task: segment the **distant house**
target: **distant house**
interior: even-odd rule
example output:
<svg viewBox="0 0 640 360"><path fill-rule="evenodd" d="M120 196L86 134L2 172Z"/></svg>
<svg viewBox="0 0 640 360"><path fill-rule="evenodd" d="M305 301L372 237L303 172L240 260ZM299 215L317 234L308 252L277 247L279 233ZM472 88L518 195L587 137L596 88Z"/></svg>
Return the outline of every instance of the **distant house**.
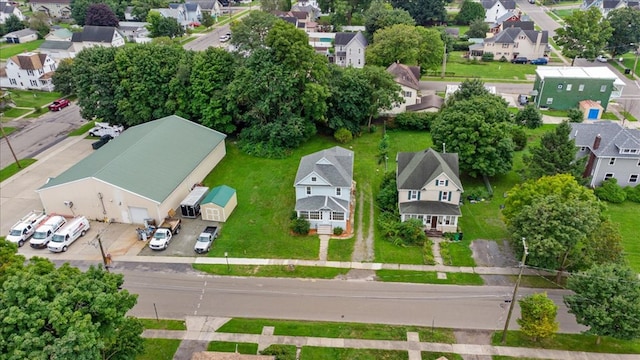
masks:
<svg viewBox="0 0 640 360"><path fill-rule="evenodd" d="M199 4L202 14L207 14L215 18L219 17L222 13L222 8L223 6L221 2L216 0L193 0L191 1L187 1L187 4Z"/></svg>
<svg viewBox="0 0 640 360"><path fill-rule="evenodd" d="M420 89L419 85L420 73L420 67L416 66L409 66L398 63L393 63L385 70L394 76L395 82L399 84L401 88L401 95L404 99L404 103L396 104L388 113L395 114L405 112L408 105L413 105L419 102L420 94Z"/></svg>
<svg viewBox="0 0 640 360"><path fill-rule="evenodd" d="M83 28L82 32L74 33L72 37L72 42L74 46L74 51L77 53L85 48L97 46L108 47L117 47L124 46L125 42L124 37L116 27L98 26L90 26L88 25Z"/></svg>
<svg viewBox="0 0 640 360"><path fill-rule="evenodd" d="M146 22L120 21L118 27L118 29L122 35L127 41L134 42L139 38L145 38L149 36L149 31L146 26L150 24Z"/></svg>
<svg viewBox="0 0 640 360"><path fill-rule="evenodd" d="M49 55L52 59L58 62L63 59L71 58L75 57L75 53L73 43L69 41L45 40L38 49L38 52Z"/></svg>
<svg viewBox="0 0 640 360"><path fill-rule="evenodd" d="M12 43L16 44L21 43L25 43L37 40L38 36L37 31L28 28L5 34L4 38L7 43Z"/></svg>
<svg viewBox="0 0 640 360"><path fill-rule="evenodd" d="M569 137L575 141L575 145L579 148L577 158L588 157L588 161L583 176L591 178L589 183L591 187L599 186L605 179L616 178L620 186L637 186L640 180L640 130L623 128L619 123L608 121L599 121L590 123L571 123L572 130Z"/></svg>
<svg viewBox="0 0 640 360"><path fill-rule="evenodd" d="M519 11L514 10L510 10L498 18L495 22L490 25L490 29L489 32L492 33L497 33L501 31L501 27L504 22L509 21L519 21L522 15L523 14Z"/></svg>
<svg viewBox="0 0 640 360"><path fill-rule="evenodd" d="M503 57L509 60L519 57L526 57L530 59L543 57L548 54L548 31L523 30L520 28L508 28L491 37L484 39L483 44L473 44L469 46L471 57L480 57L486 53L492 53L496 61Z"/></svg>
<svg viewBox="0 0 640 360"><path fill-rule="evenodd" d="M304 11L281 11L277 10L272 12L272 14L278 17L287 22L291 23L298 28L306 32L315 32L317 29L317 23L311 20L311 15Z"/></svg>
<svg viewBox="0 0 640 360"><path fill-rule="evenodd" d="M51 57L46 54L41 54L31 52L13 56L7 59L5 71L6 77L0 78L0 87L23 89L49 91L53 91L52 76L56 68L56 63Z"/></svg>
<svg viewBox="0 0 640 360"><path fill-rule="evenodd" d="M32 0L28 2L32 12L40 12L45 13L48 17L53 18L59 18L66 19L71 17L71 5L70 7L71 0Z"/></svg>
<svg viewBox="0 0 640 360"><path fill-rule="evenodd" d="M334 59L335 64L342 67L346 67L350 66L358 68L363 68L365 64L365 50L368 44L366 39L361 32L353 33L340 32L335 34L334 48L335 52Z"/></svg>
<svg viewBox="0 0 640 360"><path fill-rule="evenodd" d="M308 32L309 43L314 49L318 53L325 55L329 57L329 62L334 63L333 54L330 54L330 49L333 49L333 44L337 33L325 32Z"/></svg>
<svg viewBox="0 0 640 360"><path fill-rule="evenodd" d="M57 28L52 28L49 34L48 33L45 37L46 40L61 41L71 41L73 33L68 29L59 27Z"/></svg>
<svg viewBox="0 0 640 360"><path fill-rule="evenodd" d="M11 4L8 2L0 1L0 24L4 24L7 19L13 15L17 17L20 21L24 21L25 17L17 5Z"/></svg>
<svg viewBox="0 0 640 360"><path fill-rule="evenodd" d="M464 191L459 177L458 157L457 153L440 153L432 149L428 149L420 152L398 152L397 157L397 170L396 177L398 196L398 206L402 222L412 219L420 219L427 230L441 233L446 232L456 232L458 220L461 215L459 204L462 191Z"/></svg>
<svg viewBox="0 0 640 360"><path fill-rule="evenodd" d="M193 23L202 21L202 11L200 5L197 3L188 2L186 3L171 3L168 5L170 9L182 9L184 15L184 19L188 22Z"/></svg>
<svg viewBox="0 0 640 360"><path fill-rule="evenodd" d="M571 67L539 66L536 70L536 78L531 95L536 106L560 110L564 110L577 107L579 102L583 100L592 100L597 102L606 110L610 100L621 96L625 83L607 67Z"/></svg>
<svg viewBox="0 0 640 360"><path fill-rule="evenodd" d="M444 103L444 98L434 94L429 94L431 95L422 96L416 104L406 106L406 111L411 112L436 112L440 110Z"/></svg>
<svg viewBox="0 0 640 360"><path fill-rule="evenodd" d="M640 2L637 0L583 0L581 7L582 10L586 10L592 7L597 8L602 13L604 17L608 16L609 12L613 10L622 8L627 7L636 8L640 8Z"/></svg>
<svg viewBox="0 0 640 360"><path fill-rule="evenodd" d="M316 1L306 1L302 0L304 1L299 1L291 6L291 11L295 11L304 12L308 13L310 21L315 21L319 18L321 11Z"/></svg>
<svg viewBox="0 0 640 360"><path fill-rule="evenodd" d="M186 10L182 7L175 8L159 8L151 9L150 12L153 11L159 13L162 17L167 18L171 18L176 19L177 22L185 29L189 27L190 21L187 20L187 15Z"/></svg>
<svg viewBox="0 0 640 360"><path fill-rule="evenodd" d="M515 10L516 6L515 0L482 0L481 3L485 10L485 17L484 22L491 23L495 23L500 17L504 15L511 10Z"/></svg>
<svg viewBox="0 0 640 360"><path fill-rule="evenodd" d="M509 28L519 28L523 30L535 30L535 24L533 21L517 20L509 20L507 21L506 21L501 24L498 32Z"/></svg>
<svg viewBox="0 0 640 360"><path fill-rule="evenodd" d="M294 184L296 199L295 210L299 218L307 219L311 225L311 229L316 229L318 234L332 234L334 228L339 227L348 232L350 231L349 221L354 205L351 200L355 189L353 178L354 152L337 146L332 148L319 151L305 156L301 158Z"/></svg>

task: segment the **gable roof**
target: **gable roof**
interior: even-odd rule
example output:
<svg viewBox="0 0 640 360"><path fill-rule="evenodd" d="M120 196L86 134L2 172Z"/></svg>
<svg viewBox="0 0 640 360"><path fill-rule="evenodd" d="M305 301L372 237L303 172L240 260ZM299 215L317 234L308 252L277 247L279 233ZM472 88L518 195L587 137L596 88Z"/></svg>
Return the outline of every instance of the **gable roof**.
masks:
<svg viewBox="0 0 640 360"><path fill-rule="evenodd" d="M118 31L115 27L103 26L96 26L88 25L84 27L82 32L74 33L72 37L72 42L90 42L107 43L111 43L114 37L114 33Z"/></svg>
<svg viewBox="0 0 640 360"><path fill-rule="evenodd" d="M622 0L603 0L602 5L603 9L614 9L620 5L621 2L622 4Z"/></svg>
<svg viewBox="0 0 640 360"><path fill-rule="evenodd" d="M418 90L419 88L420 70L420 66L408 66L403 64L397 63L393 63L385 70L394 75L394 80L398 83L405 86Z"/></svg>
<svg viewBox="0 0 640 360"><path fill-rule="evenodd" d="M3 36L7 38L12 37L20 37L32 35L38 33L34 30L30 29L21 29L23 30L14 31Z"/></svg>
<svg viewBox="0 0 640 360"><path fill-rule="evenodd" d="M427 184L443 173L462 191L463 188L459 178L458 153L446 153L442 154L430 148L420 152L399 152L397 155L397 172L396 177L398 189L421 189Z"/></svg>
<svg viewBox="0 0 640 360"><path fill-rule="evenodd" d="M350 187L352 184L353 176L354 152L335 145L335 147L319 151L305 156L301 158L296 176L294 185L296 185L311 173L315 173L327 181L330 186Z"/></svg>
<svg viewBox="0 0 640 360"><path fill-rule="evenodd" d="M597 121L590 123L570 123L572 130L570 134L570 138L575 140L576 146L584 146L589 148L597 157L617 157L640 158L640 154L620 154L619 148L640 149L640 130L623 128L619 123L608 121ZM598 149L593 149L594 141L597 135L601 135L601 141Z"/></svg>
<svg viewBox="0 0 640 360"><path fill-rule="evenodd" d="M359 41L363 47L366 47L368 44L367 40L361 32L338 32L335 36L334 44L343 46L347 45L353 41Z"/></svg>
<svg viewBox="0 0 640 360"><path fill-rule="evenodd" d="M504 21L502 25L503 29L512 28L519 28L523 30L534 30L535 26L533 21L522 21L517 20L515 21Z"/></svg>
<svg viewBox="0 0 640 360"><path fill-rule="evenodd" d="M484 8L487 9L491 9L497 2L501 3L502 7L508 10L512 10L515 9L516 5L515 0L482 0L481 2Z"/></svg>
<svg viewBox="0 0 640 360"><path fill-rule="evenodd" d="M6 2L0 2L0 11L1 11L7 14L13 14L14 10L18 7L15 7L12 5Z"/></svg>
<svg viewBox="0 0 640 360"><path fill-rule="evenodd" d="M20 69L27 70L35 70L42 69L46 60L48 56L47 54L37 53L26 53L18 55L12 56L10 59L19 66Z"/></svg>
<svg viewBox="0 0 640 360"><path fill-rule="evenodd" d="M430 94L432 95L427 95L420 98L420 102L413 105L406 106L406 111L417 111L432 108L440 109L444 102L444 98L434 94Z"/></svg>
<svg viewBox="0 0 640 360"><path fill-rule="evenodd" d="M515 43L515 41L519 36L522 33L527 37L530 42L535 44L537 40L538 35L541 34L541 44L548 44L548 31L523 30L520 28L515 27L513 28L508 28L501 31L499 33L492 37L485 39L485 43L490 43L492 42L497 43L508 44Z"/></svg>
<svg viewBox="0 0 640 360"><path fill-rule="evenodd" d="M96 151L44 185L38 191L89 178L104 182L160 203L164 201L189 174L225 139L226 135L175 115L166 117L129 128L120 135Z"/></svg>
<svg viewBox="0 0 640 360"><path fill-rule="evenodd" d="M29 2L32 6L38 4L57 4L70 5L71 1L72 0L30 0Z"/></svg>
<svg viewBox="0 0 640 360"><path fill-rule="evenodd" d="M213 188L207 195L200 203L201 204L212 203L222 207L226 206L229 201L236 192L236 190L226 185L223 185Z"/></svg>
<svg viewBox="0 0 640 360"><path fill-rule="evenodd" d="M68 50L72 47L72 43L73 42L69 41L49 40L45 40L40 46L38 49L45 50Z"/></svg>

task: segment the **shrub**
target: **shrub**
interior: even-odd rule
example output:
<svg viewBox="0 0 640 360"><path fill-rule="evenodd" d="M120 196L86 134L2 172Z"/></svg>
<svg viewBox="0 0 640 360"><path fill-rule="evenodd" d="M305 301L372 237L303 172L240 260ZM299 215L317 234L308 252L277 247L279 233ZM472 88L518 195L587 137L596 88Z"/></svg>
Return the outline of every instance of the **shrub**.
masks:
<svg viewBox="0 0 640 360"><path fill-rule="evenodd" d="M493 61L494 59L494 54L492 53L483 53L482 57L482 61L488 62L489 61Z"/></svg>
<svg viewBox="0 0 640 360"><path fill-rule="evenodd" d="M584 115L582 111L576 108L572 108L567 111L567 118L568 116L570 122L576 123L580 123L584 120Z"/></svg>
<svg viewBox="0 0 640 360"><path fill-rule="evenodd" d="M625 192L628 200L633 202L640 203L640 186L633 187L629 186L628 186L624 188Z"/></svg>
<svg viewBox="0 0 640 360"><path fill-rule="evenodd" d="M601 200L607 201L613 203L621 203L625 201L627 194L617 183L617 179L613 178L603 181L601 186L595 189L595 195Z"/></svg>
<svg viewBox="0 0 640 360"><path fill-rule="evenodd" d="M508 62L508 59L504 56L502 56L499 61L505 63L503 62Z"/></svg>
<svg viewBox="0 0 640 360"><path fill-rule="evenodd" d="M309 233L310 227L310 223L308 220L301 218L296 218L296 219L292 221L291 228L292 231L297 234L302 235L306 235Z"/></svg>
<svg viewBox="0 0 640 360"><path fill-rule="evenodd" d="M425 243L426 237L422 220L418 219L410 219L403 222L400 222L397 226L397 232L398 240L407 245L421 245Z"/></svg>
<svg viewBox="0 0 640 360"><path fill-rule="evenodd" d="M423 263L426 265L436 265L435 259L433 253L433 246L432 248L433 243L430 239L426 238L424 243L423 246Z"/></svg>
<svg viewBox="0 0 640 360"><path fill-rule="evenodd" d="M375 133L377 130L377 126L375 125L371 125L369 129L370 134L371 133Z"/></svg>
<svg viewBox="0 0 640 360"><path fill-rule="evenodd" d="M487 188L481 187L474 187L476 188L471 188L466 190L463 194L466 199L469 200L478 200L490 198L490 195L486 189Z"/></svg>
<svg viewBox="0 0 640 360"><path fill-rule="evenodd" d="M265 355L274 355L276 360L296 360L296 347L292 345L273 344L259 353Z"/></svg>
<svg viewBox="0 0 640 360"><path fill-rule="evenodd" d="M511 131L511 133L512 139L515 145L515 151L519 151L523 150L526 146L527 142L527 136L525 131L522 127L516 126L514 126Z"/></svg>
<svg viewBox="0 0 640 360"><path fill-rule="evenodd" d="M469 46L473 43L466 41L459 41L454 43L453 44L453 48L452 46L453 51L469 51Z"/></svg>
<svg viewBox="0 0 640 360"><path fill-rule="evenodd" d="M349 142L352 141L353 137L352 132L345 128L339 128L334 134L334 138L340 143L344 144Z"/></svg>
<svg viewBox="0 0 640 360"><path fill-rule="evenodd" d="M436 113L425 113L405 112L397 115L394 121L395 125L399 128L405 130L421 130L428 131L432 122L436 115Z"/></svg>
<svg viewBox="0 0 640 360"><path fill-rule="evenodd" d="M525 126L531 129L535 129L543 125L542 117L541 113L536 109L534 105L530 104L527 105L521 110L516 114L515 119L516 123L519 125Z"/></svg>
<svg viewBox="0 0 640 360"><path fill-rule="evenodd" d="M380 190L377 196L376 200L379 207L383 212L397 212L398 197L395 172L391 171L386 173L384 177L380 186Z"/></svg>
<svg viewBox="0 0 640 360"><path fill-rule="evenodd" d="M343 228L339 227L335 227L333 230L333 234L337 236L342 235L344 231Z"/></svg>

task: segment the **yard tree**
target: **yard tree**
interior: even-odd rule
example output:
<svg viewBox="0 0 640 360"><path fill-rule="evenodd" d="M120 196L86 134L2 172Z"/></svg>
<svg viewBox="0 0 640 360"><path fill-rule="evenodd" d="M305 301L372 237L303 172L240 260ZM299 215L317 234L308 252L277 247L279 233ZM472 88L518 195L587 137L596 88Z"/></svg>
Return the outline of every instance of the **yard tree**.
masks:
<svg viewBox="0 0 640 360"><path fill-rule="evenodd" d="M523 109L519 110L515 117L515 122L519 125L524 126L528 128L533 129L540 127L543 123L541 114L534 105L528 104Z"/></svg>
<svg viewBox="0 0 640 360"><path fill-rule="evenodd" d="M446 20L445 0L391 0L391 3L394 8L401 8L409 12L418 25L429 26L443 22Z"/></svg>
<svg viewBox="0 0 640 360"><path fill-rule="evenodd" d="M85 25L105 26L118 27L119 21L117 17L108 5L101 3L99 4L92 4L88 6L85 21Z"/></svg>
<svg viewBox="0 0 640 360"><path fill-rule="evenodd" d="M367 126L371 129L371 123L373 118L379 115L380 111L391 110L395 104L400 103L403 99L400 94L401 88L395 81L392 75L383 68L375 66L365 66L363 69L363 75L370 87L369 90L369 100L367 103L369 107L367 112L368 118Z"/></svg>
<svg viewBox="0 0 640 360"><path fill-rule="evenodd" d="M75 94L75 83L73 75L73 59L69 58L65 58L60 61L53 75L52 80L55 87L55 91L62 93L64 95L70 95Z"/></svg>
<svg viewBox="0 0 640 360"><path fill-rule="evenodd" d="M5 20L5 21L4 25L6 33L10 33L16 31L18 31L26 28L26 26L24 22L19 19L16 15L12 14Z"/></svg>
<svg viewBox="0 0 640 360"><path fill-rule="evenodd" d="M592 7L584 11L575 11L569 16L564 19L565 26L556 30L555 42L562 48L562 54L573 59L580 57L583 58L593 59L599 55L606 47L613 31L608 20L603 18L600 11L596 7Z"/></svg>
<svg viewBox="0 0 640 360"><path fill-rule="evenodd" d="M49 18L45 13L41 12L36 12L31 15L28 20L29 28L33 30L37 31L40 38L45 38L46 35L49 34L50 30Z"/></svg>
<svg viewBox="0 0 640 360"><path fill-rule="evenodd" d="M622 236L618 226L607 219L601 222L597 228L587 236L587 238L580 250L582 263L577 266L580 269L587 269L594 265L610 264L612 263L623 264L624 260L622 244Z"/></svg>
<svg viewBox="0 0 640 360"><path fill-rule="evenodd" d="M485 18L485 10L481 3L468 0L464 0L460 9L460 12L456 15L455 20L457 24L462 25L469 25L472 21Z"/></svg>
<svg viewBox="0 0 640 360"><path fill-rule="evenodd" d="M344 68L332 65L330 67L330 78L333 80L329 83L330 95L327 101L327 127L334 131L343 128L348 130L353 134L358 134L361 132L360 127L367 122L371 99L370 94L370 85L364 75L364 70L359 68L351 67Z"/></svg>
<svg viewBox="0 0 640 360"><path fill-rule="evenodd" d="M90 5L97 2L92 0L71 0L70 3L71 13L71 17L73 18L77 25L84 26L86 17L87 9Z"/></svg>
<svg viewBox="0 0 640 360"><path fill-rule="evenodd" d="M132 10L132 14L136 19L141 20L146 19L148 14L151 9L166 8L168 5L169 1L165 0L133 0L131 4L133 8Z"/></svg>
<svg viewBox="0 0 640 360"><path fill-rule="evenodd" d="M640 9L629 7L622 7L624 8L615 9L609 12L607 18L613 30L611 38L609 40L607 48L614 59L616 55L626 53L631 50L637 49L640 43Z"/></svg>
<svg viewBox="0 0 640 360"><path fill-rule="evenodd" d="M484 82L477 78L472 79L466 79L460 83L458 90L451 94L447 102L449 104L459 100L467 100L473 97L478 96L490 96L491 94L486 88Z"/></svg>
<svg viewBox="0 0 640 360"><path fill-rule="evenodd" d="M163 37L165 36L170 38L179 37L184 34L184 29L178 22L175 18L165 18L159 13L155 11L150 11L147 16L146 20L149 24L147 27L150 33L150 37Z"/></svg>
<svg viewBox="0 0 640 360"><path fill-rule="evenodd" d="M25 260L24 256L17 254L18 247L17 245L4 239L0 239L0 291L2 288L4 283L9 277L18 272L22 269Z"/></svg>
<svg viewBox="0 0 640 360"><path fill-rule="evenodd" d="M590 233L596 230L599 225L603 220L601 216L602 206L591 190L583 187L569 173L552 176L545 176L534 181L528 181L515 187L509 191L504 206L503 215L513 243L518 243L525 237L529 252L527 259L527 265L556 270L558 282L564 270L577 268L583 263L584 257L580 250L584 245ZM517 246L517 251L521 251Z"/></svg>
<svg viewBox="0 0 640 360"><path fill-rule="evenodd" d="M130 47L125 47L118 51L114 60L119 81L119 85L116 89L117 110L126 125L133 126L170 115L174 112L166 106L167 100L171 98L171 88L161 84L169 84L175 75L185 50L175 45L151 44L140 44Z"/></svg>
<svg viewBox="0 0 640 360"><path fill-rule="evenodd" d="M469 30L464 34L470 38L485 38L486 34L489 30L488 24L484 22L484 18L478 19L470 21Z"/></svg>
<svg viewBox="0 0 640 360"><path fill-rule="evenodd" d="M366 56L368 64L386 67L395 62L410 65L417 65L418 59L418 50L421 44L421 37L415 26L403 24L398 24L379 29L374 35L373 44L369 45L366 50Z"/></svg>
<svg viewBox="0 0 640 360"><path fill-rule="evenodd" d="M445 45L440 32L436 28L416 27L417 30L421 38L420 46L418 50L418 64L424 69L434 69L441 65L444 54L444 45Z"/></svg>
<svg viewBox="0 0 640 360"><path fill-rule="evenodd" d="M536 342L554 335L559 330L559 324L556 320L558 306L552 300L548 298L546 293L536 293L519 300L519 304L521 309L521 318L516 320L520 328L521 332L533 339Z"/></svg>
<svg viewBox="0 0 640 360"><path fill-rule="evenodd" d="M526 166L524 172L527 179L536 179L545 176L550 176L563 173L572 175L577 181L582 182L584 181L581 174L585 164L583 160L576 160L577 149L575 145L575 140L569 138L571 130L568 122L564 121L553 130L544 133L541 138L540 144L532 147L527 155L526 153L523 159Z"/></svg>
<svg viewBox="0 0 640 360"><path fill-rule="evenodd" d="M373 0L370 6L364 14L365 22L365 33L370 42L374 39L374 35L377 30L392 26L398 24L415 25L415 21L407 11L402 9L395 9L383 0Z"/></svg>
<svg viewBox="0 0 640 360"><path fill-rule="evenodd" d="M506 103L502 99L491 95L486 96L476 96L466 100L457 101L444 107L431 125L431 131L435 148L439 149L445 147L447 152L458 153L460 170L473 177L480 175L484 177L507 173L512 169L514 145L510 135L512 125Z"/></svg>
<svg viewBox="0 0 640 360"><path fill-rule="evenodd" d="M572 276L568 280L567 287L576 294L563 297L570 313L574 314L578 323L590 328L584 332L597 336L596 343L600 344L601 336L609 336L617 339L628 340L640 338L640 281L634 271L623 265L615 264L596 265L585 272Z"/></svg>
<svg viewBox="0 0 640 360"><path fill-rule="evenodd" d="M8 360L29 359L95 359L134 360L138 354L143 353L142 324L136 319L125 315L137 303L137 296L120 289L124 276L107 272L100 268L92 267L84 273L66 263L57 269L53 263L46 259L35 257L26 266L20 261L19 270L15 268L16 261L12 261L14 268L5 279L0 290L0 317L3 321L0 331L0 353L5 354L3 358ZM0 248L4 248L4 240L0 240Z"/></svg>
<svg viewBox="0 0 640 360"><path fill-rule="evenodd" d="M258 11L254 11L243 17L241 21L233 22L230 27L231 31L233 35L230 41L232 45L236 47L239 52L251 52L257 49L265 47L265 40L268 33L275 23L275 22L281 20L269 13Z"/></svg>
<svg viewBox="0 0 640 360"><path fill-rule="evenodd" d="M260 5L260 9L264 12L269 13L275 11L289 11L291 6L290 2L288 2L284 0L261 0Z"/></svg>
<svg viewBox="0 0 640 360"><path fill-rule="evenodd" d="M192 76L192 67L194 63L194 58L197 52L193 51L181 51L180 57L176 66L176 72L168 84L169 91L165 106L167 113L171 114L175 114L184 118L197 122L202 122L201 115L193 112ZM175 46L179 47L179 43L163 44L166 46ZM153 44L160 45L159 43L152 41Z"/></svg>

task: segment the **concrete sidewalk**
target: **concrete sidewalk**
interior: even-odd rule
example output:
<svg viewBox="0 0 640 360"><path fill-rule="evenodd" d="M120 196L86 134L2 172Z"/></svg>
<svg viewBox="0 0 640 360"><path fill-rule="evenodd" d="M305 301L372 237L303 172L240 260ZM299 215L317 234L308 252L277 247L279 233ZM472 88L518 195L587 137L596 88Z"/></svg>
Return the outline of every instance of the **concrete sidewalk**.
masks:
<svg viewBox="0 0 640 360"><path fill-rule="evenodd" d="M612 354L557 350L469 344L457 344L421 342L418 333L408 332L406 341L353 339L294 336L283 336L273 335L273 327L265 327L261 335L253 334L225 333L215 332L230 318L198 317L186 317L187 331L163 330L145 330L142 337L151 338L179 339L185 342L199 342L203 345L211 341L219 341L245 343L257 343L259 351L273 344L279 344L294 345L299 348L305 346L339 348L370 349L405 351L409 352L409 359L421 359L421 352L438 352L477 356L491 356L495 355L519 358L531 358L564 360L569 359L592 360L638 360L638 354ZM179 357L177 352L173 359L188 358L182 356L191 356L183 351Z"/></svg>

